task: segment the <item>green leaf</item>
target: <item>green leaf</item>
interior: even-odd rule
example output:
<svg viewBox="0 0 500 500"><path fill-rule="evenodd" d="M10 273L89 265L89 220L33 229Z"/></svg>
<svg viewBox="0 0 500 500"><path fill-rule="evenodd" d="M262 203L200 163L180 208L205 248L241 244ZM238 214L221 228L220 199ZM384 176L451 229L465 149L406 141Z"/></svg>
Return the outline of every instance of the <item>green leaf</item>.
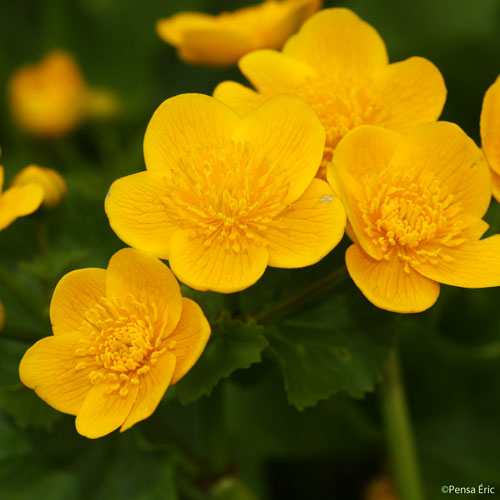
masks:
<svg viewBox="0 0 500 500"><path fill-rule="evenodd" d="M66 472L57 471L51 470L47 465L33 460L18 459L0 463L0 491L2 498L6 498L18 500L31 500L35 498L41 498L48 500L66 500L72 498L79 498L78 493L78 485L74 476Z"/></svg>
<svg viewBox="0 0 500 500"><path fill-rule="evenodd" d="M212 390L223 378L227 377L238 369L247 368L253 364L261 361L261 353L267 346L267 342L263 335L264 328L253 322L246 323L239 320L232 320L226 312L221 318L220 322L213 328L212 337L200 359L191 370L177 385L177 393L181 404L185 405L195 401L202 396L211 394Z"/></svg>
<svg viewBox="0 0 500 500"><path fill-rule="evenodd" d="M178 500L174 470L173 466L168 459L158 455L137 453L133 451L132 439L123 439L116 450L118 454L108 463L109 467L100 484L94 484L92 500L119 500L127 498L138 500L160 499L171 500Z"/></svg>
<svg viewBox="0 0 500 500"><path fill-rule="evenodd" d="M54 410L38 397L35 392L27 388L20 384L10 387L5 387L0 389L0 406L6 414L12 417L18 427L22 429L32 428L37 429L52 430L56 421L61 417L61 414Z"/></svg>
<svg viewBox="0 0 500 500"><path fill-rule="evenodd" d="M365 393L374 389L375 384L379 379L387 357L393 346L394 335L392 325L393 314L377 309L357 292L343 290L304 312L300 312L279 322L276 326L266 329L266 336L282 370L289 402L296 406L299 410L312 406L340 391L344 391L352 397L361 398Z"/></svg>

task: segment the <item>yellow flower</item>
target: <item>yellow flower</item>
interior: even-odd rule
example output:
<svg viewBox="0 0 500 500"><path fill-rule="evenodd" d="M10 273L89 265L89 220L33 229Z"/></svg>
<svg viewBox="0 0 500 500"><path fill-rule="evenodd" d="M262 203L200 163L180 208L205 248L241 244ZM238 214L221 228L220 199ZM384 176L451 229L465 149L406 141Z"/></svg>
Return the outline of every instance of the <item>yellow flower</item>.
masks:
<svg viewBox="0 0 500 500"><path fill-rule="evenodd" d="M259 50L246 55L239 62L240 69L255 87L258 93L236 82L227 81L220 84L214 91L214 96L229 105L239 113L244 114L253 109L270 96L281 93L294 93L304 97L318 115L326 130L326 144L320 176L324 178L326 166L332 157L333 151L342 137L355 127L363 124L378 125L404 134L419 124L436 120L442 111L446 96L446 89L440 71L429 61L420 57L413 57L397 63L388 64L388 56L384 42L375 30L347 8L335 8L321 11L305 22L298 34L289 39L281 52L270 50Z"/></svg>
<svg viewBox="0 0 500 500"><path fill-rule="evenodd" d="M2 189L4 181L4 169L0 165L0 230L4 229L19 217L31 214L39 207L43 199L43 189L38 185L33 183L22 186L17 186L11 187L2 193Z"/></svg>
<svg viewBox="0 0 500 500"><path fill-rule="evenodd" d="M42 205L46 208L53 208L59 204L66 196L67 188L66 183L61 175L57 171L35 165L30 165L19 172L14 178L11 183L11 187L18 186L24 186L30 184L38 184L43 190L43 200Z"/></svg>
<svg viewBox="0 0 500 500"><path fill-rule="evenodd" d="M268 0L261 4L214 16L195 12L184 12L158 21L156 28L159 35L163 40L177 48L179 57L186 62L211 66L225 66L235 64L241 56L251 51L262 48L280 48L288 37L298 29L305 19L321 7L321 0Z"/></svg>
<svg viewBox="0 0 500 500"><path fill-rule="evenodd" d="M187 373L201 355L210 335L210 327L198 304L181 296L179 285L168 268L152 256L134 249L122 249L110 259L107 270L91 268L74 271L63 277L55 289L50 308L50 315L54 335L40 340L26 352L21 362L19 370L21 381L57 410L76 416L76 428L79 433L90 438L102 437L120 427L122 432L153 413L167 389Z"/></svg>
<svg viewBox="0 0 500 500"><path fill-rule="evenodd" d="M20 126L27 131L36 135L55 136L65 134L77 126L86 117L88 89L75 60L70 54L62 51L56 51L50 53L38 64L24 66L15 72L9 83L9 99L12 112L14 117Z"/></svg>
<svg viewBox="0 0 500 500"><path fill-rule="evenodd" d="M406 313L423 311L433 305L439 294L439 283L468 288L500 286L500 234L480 240L489 225L481 219L489 206L491 196L491 183L489 171L481 152L471 139L456 125L445 122L435 122L419 126L406 136L378 127L364 126L350 132L338 145L328 172L328 179L343 202L351 225L354 242L346 251L346 264L351 277L366 297L378 307L392 311Z"/></svg>
<svg viewBox="0 0 500 500"><path fill-rule="evenodd" d="M302 99L292 96L276 96L242 119L231 108L208 96L197 94L185 94L166 100L155 112L147 129L144 142L146 171L117 180L110 188L105 207L112 228L121 239L131 246L148 251L161 258L169 259L172 270L181 281L194 288L229 293L249 287L259 279L267 266L293 268L314 264L330 252L342 237L345 224L345 211L327 183L314 178L321 160L325 137L323 128L312 110Z"/></svg>
<svg viewBox="0 0 500 500"><path fill-rule="evenodd" d="M488 89L484 97L480 121L482 147L488 163L490 167L492 176L493 194L500 203L500 77L498 77L494 84Z"/></svg>

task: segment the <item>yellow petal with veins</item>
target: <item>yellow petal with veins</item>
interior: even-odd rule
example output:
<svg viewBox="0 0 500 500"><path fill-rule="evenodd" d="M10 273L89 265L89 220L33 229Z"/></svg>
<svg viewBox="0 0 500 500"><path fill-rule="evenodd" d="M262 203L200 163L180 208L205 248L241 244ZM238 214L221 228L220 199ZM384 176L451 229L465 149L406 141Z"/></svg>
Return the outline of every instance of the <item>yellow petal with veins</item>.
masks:
<svg viewBox="0 0 500 500"><path fill-rule="evenodd" d="M172 351L176 358L176 363L175 370L170 384L173 385L185 375L192 367L200 357L209 339L211 330L210 326L201 309L195 302L184 297L181 318L175 330L166 341L166 344L171 346Z"/></svg>
<svg viewBox="0 0 500 500"><path fill-rule="evenodd" d="M168 258L171 237L178 228L178 222L171 218L165 208L164 200L169 194L161 172L145 171L117 179L111 186L105 201L105 210L112 228L122 241L133 247L149 252L160 258Z"/></svg>
<svg viewBox="0 0 500 500"><path fill-rule="evenodd" d="M212 290L223 293L230 293L242 290L252 285L263 275L270 256L266 247L258 244L248 242L243 246L239 241L234 242L239 245L235 250L230 246L226 247L222 244L215 242L206 245L207 240L189 230L179 230L172 238L171 247L170 264L173 271L179 280L191 287L200 290Z"/></svg>
<svg viewBox="0 0 500 500"><path fill-rule="evenodd" d="M105 279L106 273L105 269L91 268L76 270L65 275L59 282L55 288L50 306L50 319L52 324L54 335L59 335L78 332L83 324L86 320L86 312L90 309L94 308L101 298L105 296Z"/></svg>
<svg viewBox="0 0 500 500"><path fill-rule="evenodd" d="M110 393L107 384L99 384L92 387L78 413L76 420L76 430L82 435L92 439L102 437L119 428L125 422L131 411L136 401L137 395L139 390L137 386L132 386L126 395L122 396L115 392Z"/></svg>
<svg viewBox="0 0 500 500"><path fill-rule="evenodd" d="M136 249L126 248L115 253L109 262L106 274L106 293L109 298L114 297L125 300L131 293L135 301L153 308L157 312L158 318L151 318L157 328L162 328L162 335L166 337L170 334L177 324L181 315L182 299L179 284L167 266L151 255Z"/></svg>
<svg viewBox="0 0 500 500"><path fill-rule="evenodd" d="M500 77L498 77L494 84L489 88L485 94L483 102L480 123L482 147L489 165L495 174L500 175Z"/></svg>
<svg viewBox="0 0 500 500"><path fill-rule="evenodd" d="M410 268L408 273L404 269L404 265L398 259L376 260L367 255L357 244L352 244L346 252L346 265L351 278L368 300L378 307L390 311L401 313L412 313L424 311L432 306L438 298L440 289L439 283L427 278Z"/></svg>
<svg viewBox="0 0 500 500"><path fill-rule="evenodd" d="M76 351L79 345L80 333L69 333L65 335L47 337L37 342L26 352L21 361L19 369L20 378L24 385L34 390L40 398L59 411L75 415L79 412L88 392L92 386L89 379L89 374L95 367L93 356L77 356Z"/></svg>
<svg viewBox="0 0 500 500"><path fill-rule="evenodd" d="M279 166L281 176L280 183L289 182L289 187L285 201L292 202L302 195L316 174L321 162L325 141L325 134L323 126L315 114L302 98L289 95L279 95L271 98L253 112L244 117L236 129L232 137L235 142L249 142L253 150L262 152L270 164L275 168Z"/></svg>
<svg viewBox="0 0 500 500"><path fill-rule="evenodd" d="M186 152L200 145L208 145L222 143L230 139L240 119L238 115L226 105L208 96L200 94L182 94L164 101L155 112L148 125L144 140L144 156L147 169L151 171L175 171L183 168L181 161Z"/></svg>
<svg viewBox="0 0 500 500"><path fill-rule="evenodd" d="M237 82L230 81L226 81L219 84L214 90L213 95L216 99L228 105L240 115L243 116L251 112L263 103L265 99L263 96Z"/></svg>
<svg viewBox="0 0 500 500"><path fill-rule="evenodd" d="M174 372L176 364L176 358L174 354L167 352L158 357L157 363L152 367L148 373L141 377L136 400L129 414L121 426L120 432L123 432L137 423L151 416L154 411L155 411L171 382Z"/></svg>
<svg viewBox="0 0 500 500"><path fill-rule="evenodd" d="M238 63L242 72L261 94L265 96L270 96L282 93L293 92L302 86L308 77L313 77L317 75L316 71L309 66L309 65L280 52L265 49L252 52L243 57Z"/></svg>
<svg viewBox="0 0 500 500"><path fill-rule="evenodd" d="M483 240L465 243L461 245L443 250L444 257L435 264L429 261L420 263L416 268L419 273L433 280L449 285L467 288L478 288L500 286L500 235L497 234Z"/></svg>
<svg viewBox="0 0 500 500"><path fill-rule="evenodd" d="M377 90L379 98L387 112L383 115L378 125L403 133L407 133L419 124L437 120L441 114L446 98L446 89L444 80L438 68L427 59L419 57L412 57L403 61L387 65L376 72L373 76L374 86Z"/></svg>
<svg viewBox="0 0 500 500"><path fill-rule="evenodd" d="M362 76L367 75L388 63L387 51L383 40L373 27L363 21L350 10L343 8L324 9L307 20L298 33L288 40L283 49L284 54L303 61L320 73L331 76L337 76L342 73Z"/></svg>
<svg viewBox="0 0 500 500"><path fill-rule="evenodd" d="M456 124L448 122L435 122L422 125L416 128L406 136L395 151L391 163L398 166L402 170L415 173L414 177L416 182L422 177L432 173L441 187L446 188L453 197L455 202L459 202L468 214L481 218L486 212L491 199L491 177L483 155L472 139L467 136Z"/></svg>
<svg viewBox="0 0 500 500"><path fill-rule="evenodd" d="M339 198L335 197L333 192L327 183L315 178L305 193L282 214L276 226L269 227L265 234L265 238L269 246L269 265L274 267L287 268L294 268L308 266L316 263L328 254L338 243L342 239L346 222L345 211Z"/></svg>

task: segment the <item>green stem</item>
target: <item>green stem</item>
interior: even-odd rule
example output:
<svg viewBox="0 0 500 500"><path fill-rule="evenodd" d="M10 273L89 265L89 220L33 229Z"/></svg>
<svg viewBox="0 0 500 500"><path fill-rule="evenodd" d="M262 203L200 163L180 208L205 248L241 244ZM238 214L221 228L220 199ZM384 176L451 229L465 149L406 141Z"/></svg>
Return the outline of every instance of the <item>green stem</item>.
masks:
<svg viewBox="0 0 500 500"><path fill-rule="evenodd" d="M34 293L20 281L17 278L14 274L9 271L0 263L0 283L2 284L22 303L39 319L44 321L46 320L41 307L39 297Z"/></svg>
<svg viewBox="0 0 500 500"><path fill-rule="evenodd" d="M44 298L47 306L50 302L51 288L49 252L48 234L46 214L42 208L37 215L38 215L37 237L41 261L44 267L44 272L42 280L41 278L42 283Z"/></svg>
<svg viewBox="0 0 500 500"><path fill-rule="evenodd" d="M200 400L201 414L201 421L208 461L208 469L209 473L212 477L221 475L226 469L229 463L229 441L226 427L225 412L224 384L219 384L213 390L211 395Z"/></svg>
<svg viewBox="0 0 500 500"><path fill-rule="evenodd" d="M384 379L381 385L381 397L382 411L385 424L392 470L400 500L423 500L423 493L415 447L412 432L400 370L397 349L390 358L386 370Z"/></svg>
<svg viewBox="0 0 500 500"><path fill-rule="evenodd" d="M281 301L259 314L252 316L254 320L261 324L270 323L276 319L284 316L289 312L294 310L298 307L316 298L342 282L347 277L346 268L342 266L323 278L313 283L296 294Z"/></svg>

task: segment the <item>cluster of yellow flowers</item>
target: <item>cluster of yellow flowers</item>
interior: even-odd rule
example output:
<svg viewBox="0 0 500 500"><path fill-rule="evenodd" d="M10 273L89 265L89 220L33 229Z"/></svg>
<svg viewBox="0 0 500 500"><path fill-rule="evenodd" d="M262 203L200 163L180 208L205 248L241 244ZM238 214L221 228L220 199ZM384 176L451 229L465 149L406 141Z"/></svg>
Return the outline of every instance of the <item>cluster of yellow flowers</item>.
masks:
<svg viewBox="0 0 500 500"><path fill-rule="evenodd" d="M347 271L368 300L383 309L402 313L419 312L431 307L439 295L440 283L470 288L500 286L500 235L480 239L489 226L482 220L493 193L500 199L500 80L486 93L481 120L483 151L455 124L438 121L447 95L441 72L430 61L416 56L390 65L384 42L372 27L344 7L318 11L320 2L301 0L270 1L259 6L216 17L193 13L180 14L157 23L160 36L175 47L184 61L212 65L237 64L256 90L234 82L221 82L212 95L184 94L167 99L154 113L143 140L146 170L114 181L104 204L113 231L133 249L123 249L112 257L107 268L77 270L64 277L56 288L49 311L55 335L37 342L26 354L19 369L22 381L58 410L75 415L78 432L96 438L121 427L122 431L153 413L167 387L181 378L200 357L211 331L199 306L181 296L176 278L194 289L230 293L248 288L260 278L267 267L296 268L312 265L329 253L347 233L352 242L346 253ZM27 113L35 124L39 115L16 103L19 115ZM35 97L33 107L41 111L46 102ZM77 110L71 106L67 119L74 121ZM17 215L28 213L27 207L19 207ZM172 271L158 259L168 259ZM298 33L291 36L308 16Z"/></svg>

